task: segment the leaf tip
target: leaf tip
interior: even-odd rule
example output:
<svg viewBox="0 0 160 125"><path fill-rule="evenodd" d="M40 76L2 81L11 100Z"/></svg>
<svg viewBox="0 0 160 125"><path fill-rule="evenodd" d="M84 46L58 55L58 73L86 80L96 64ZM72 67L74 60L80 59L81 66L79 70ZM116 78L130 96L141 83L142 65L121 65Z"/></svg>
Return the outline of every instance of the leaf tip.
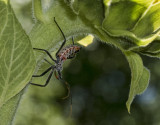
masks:
<svg viewBox="0 0 160 125"><path fill-rule="evenodd" d="M127 100L126 105L127 109L129 114L130 114L130 104Z"/></svg>

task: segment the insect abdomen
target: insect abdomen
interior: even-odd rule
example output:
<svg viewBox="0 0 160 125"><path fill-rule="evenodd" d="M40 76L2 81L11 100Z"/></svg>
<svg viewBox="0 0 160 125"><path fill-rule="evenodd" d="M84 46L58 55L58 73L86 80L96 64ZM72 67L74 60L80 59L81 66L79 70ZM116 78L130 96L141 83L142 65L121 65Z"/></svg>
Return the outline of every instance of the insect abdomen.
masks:
<svg viewBox="0 0 160 125"><path fill-rule="evenodd" d="M80 48L81 50L81 47L76 45L71 45L73 46L68 46L61 50L58 55L61 61L65 61L66 59L70 59L74 57L75 57L76 53L79 52Z"/></svg>

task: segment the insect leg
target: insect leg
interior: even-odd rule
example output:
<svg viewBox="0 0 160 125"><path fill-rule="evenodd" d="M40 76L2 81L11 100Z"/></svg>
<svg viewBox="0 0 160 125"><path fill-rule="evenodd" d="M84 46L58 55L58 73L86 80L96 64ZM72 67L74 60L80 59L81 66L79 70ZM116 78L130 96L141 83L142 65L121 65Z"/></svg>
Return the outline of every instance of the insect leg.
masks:
<svg viewBox="0 0 160 125"><path fill-rule="evenodd" d="M40 77L44 75L52 69L52 66L50 67L49 68L39 75L32 75L32 77Z"/></svg>
<svg viewBox="0 0 160 125"><path fill-rule="evenodd" d="M58 75L60 80L64 81L62 77L62 75L60 71L58 71Z"/></svg>
<svg viewBox="0 0 160 125"><path fill-rule="evenodd" d="M56 24L58 28L63 36L64 40L58 51L56 53L56 57L61 49L62 49L66 42L66 38L62 30L58 24L55 19L55 18L54 16L54 21Z"/></svg>
<svg viewBox="0 0 160 125"><path fill-rule="evenodd" d="M69 117L71 117L72 113L72 93L70 89L70 85L65 81L62 79L62 76L60 71L58 71L59 78L58 76L57 80L58 79L62 80L65 84L68 90L68 94L64 97L61 99L65 99L69 97L70 95L70 108ZM56 75L56 77L57 77L57 76Z"/></svg>
<svg viewBox="0 0 160 125"><path fill-rule="evenodd" d="M65 99L69 97L70 95L70 86L65 80L64 82L67 88L68 92L66 96L62 97L62 99Z"/></svg>
<svg viewBox="0 0 160 125"><path fill-rule="evenodd" d="M33 48L34 50L38 50L46 52L46 53L56 64L56 60L54 59L53 58L50 53L46 50L45 49Z"/></svg>
<svg viewBox="0 0 160 125"><path fill-rule="evenodd" d="M52 66L53 66L52 62L51 64L47 59L44 59L46 62Z"/></svg>
<svg viewBox="0 0 160 125"><path fill-rule="evenodd" d="M68 90L68 94L64 97L61 99L65 99L69 97L70 95L70 108L69 117L71 117L72 113L72 93L70 89L70 85L66 82L65 83L66 85Z"/></svg>
<svg viewBox="0 0 160 125"><path fill-rule="evenodd" d="M34 83L29 83L36 86L43 87L47 86L52 76L53 72L53 70L52 70L49 75L45 84L43 85L38 84Z"/></svg>
<svg viewBox="0 0 160 125"><path fill-rule="evenodd" d="M71 59L75 57L75 55L71 55L73 56L68 57L68 59Z"/></svg>
<svg viewBox="0 0 160 125"><path fill-rule="evenodd" d="M61 99L65 99L69 97L70 95L70 85L64 80L63 79L60 71L58 71L58 77L55 71L55 77L59 80L60 80L65 83L66 86L68 91L67 95Z"/></svg>
<svg viewBox="0 0 160 125"><path fill-rule="evenodd" d="M57 80L58 79L59 81L59 76L58 78L56 71L54 71L54 74Z"/></svg>
<svg viewBox="0 0 160 125"><path fill-rule="evenodd" d="M66 96L61 99L65 99L69 97L70 95L70 85L65 81L63 79L60 71L58 71L58 79L63 81L65 84L67 88L68 92Z"/></svg>

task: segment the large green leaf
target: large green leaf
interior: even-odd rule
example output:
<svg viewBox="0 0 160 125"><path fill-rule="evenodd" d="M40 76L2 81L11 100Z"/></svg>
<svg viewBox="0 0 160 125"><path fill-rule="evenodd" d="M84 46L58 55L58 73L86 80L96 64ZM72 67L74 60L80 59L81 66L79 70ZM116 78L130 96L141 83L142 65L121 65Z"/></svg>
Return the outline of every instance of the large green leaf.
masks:
<svg viewBox="0 0 160 125"><path fill-rule="evenodd" d="M160 31L156 31L160 28L160 17L159 19L160 11L160 7L159 9L160 3L155 3L154 4L155 0L113 0L115 1L104 0L105 10L105 18L103 22L103 27L106 32L112 36L125 38L134 43L138 46L145 46L152 42L158 35Z"/></svg>
<svg viewBox="0 0 160 125"><path fill-rule="evenodd" d="M53 17L55 17L58 23L66 36L67 40L71 38L72 36L76 37L85 34L92 34L103 41L104 41L117 47L124 52L127 58L130 65L132 74L130 91L129 98L127 102L127 107L130 111L130 106L132 102L135 95L139 94L145 90L148 84L149 75L149 71L144 67L141 59L139 55L130 51L124 51L125 49L129 49L131 46L136 48L139 44L143 43L143 39L145 39L149 36L141 37L143 36L135 36L136 30L135 30L141 20L146 16L145 12L149 12L146 10L151 10L153 0L148 0L147 2L143 1L132 0L128 1L114 0L110 3L108 0L104 0L105 10L104 12L102 2L101 0L96 1L96 0L92 1L88 0L83 1L77 0L71 1L73 0L67 0L68 5L62 0L47 1L46 4L44 1L34 0L33 2L34 11L34 15L36 19L36 23L31 32L30 33L30 37L32 41L33 46L39 48L47 49L54 54L62 43L63 38L59 30L53 21ZM37 63L41 63L45 55L39 54L41 53L36 52ZM151 34L151 38L149 35L150 42L156 37L159 31L155 34ZM159 28L157 23L155 29L149 32L151 33ZM149 43L147 40L143 45ZM103 16L105 11L105 19ZM45 7L45 4L50 6ZM102 26L102 20L103 22L103 29ZM132 32L134 28L135 32ZM120 18L118 18L120 14Z"/></svg>
<svg viewBox="0 0 160 125"><path fill-rule="evenodd" d="M34 0L33 3L34 15L36 19L37 20L35 25L29 35L31 39L33 47L42 48L47 50L51 52L56 52L62 43L64 39L61 33L53 20L55 16L55 18L57 22L61 28L65 35L67 40L70 39L71 39L72 35L75 39L75 43L77 38L80 36L84 36L89 34L92 33L94 34L94 28L91 27L85 24L81 18L80 18L71 10L69 6L66 5L63 0L57 0L46 2L46 4L43 0L43 6L40 1L36 0ZM36 57L38 61L38 62L43 59L45 55L40 54L42 53L36 52ZM47 5L45 4L50 5L48 8L44 6ZM66 44L70 44L68 40ZM41 10L43 12L38 12Z"/></svg>
<svg viewBox="0 0 160 125"><path fill-rule="evenodd" d="M34 59L32 47L30 41L28 37L17 20L11 7L8 0L0 0L0 109L3 108L3 104L7 108L8 103L12 103L9 100L19 93L28 83L33 73L35 65L35 59ZM0 114L3 114L7 116L7 114L5 114L10 112L5 112L6 109L5 110L1 110ZM15 97L14 102L16 99Z"/></svg>
<svg viewBox="0 0 160 125"><path fill-rule="evenodd" d="M94 25L92 26L96 25L101 26L102 22L104 18L103 13L104 9L103 11L103 1L101 0L67 0L73 11L74 12L80 17L82 17L87 24L88 22L88 25Z"/></svg>
<svg viewBox="0 0 160 125"><path fill-rule="evenodd" d="M129 63L129 65L131 69L131 83L129 95L128 99L126 103L127 108L129 113L130 113L130 107L133 100L135 96L135 95L140 94L144 92L148 86L150 77L150 73L149 70L144 67L143 64L141 57L137 54L132 52L124 52L125 55Z"/></svg>

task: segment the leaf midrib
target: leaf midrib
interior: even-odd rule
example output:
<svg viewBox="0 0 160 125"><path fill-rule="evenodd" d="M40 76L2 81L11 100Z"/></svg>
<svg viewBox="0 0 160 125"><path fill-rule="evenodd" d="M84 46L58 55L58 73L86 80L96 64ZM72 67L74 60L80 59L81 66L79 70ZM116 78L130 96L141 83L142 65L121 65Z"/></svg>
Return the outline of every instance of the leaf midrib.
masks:
<svg viewBox="0 0 160 125"><path fill-rule="evenodd" d="M153 5L154 1L155 0L153 0L151 4L150 4L148 8L147 6L147 8L143 13L136 23L130 31L132 31L136 28L139 23L148 12L150 9L154 4Z"/></svg>

